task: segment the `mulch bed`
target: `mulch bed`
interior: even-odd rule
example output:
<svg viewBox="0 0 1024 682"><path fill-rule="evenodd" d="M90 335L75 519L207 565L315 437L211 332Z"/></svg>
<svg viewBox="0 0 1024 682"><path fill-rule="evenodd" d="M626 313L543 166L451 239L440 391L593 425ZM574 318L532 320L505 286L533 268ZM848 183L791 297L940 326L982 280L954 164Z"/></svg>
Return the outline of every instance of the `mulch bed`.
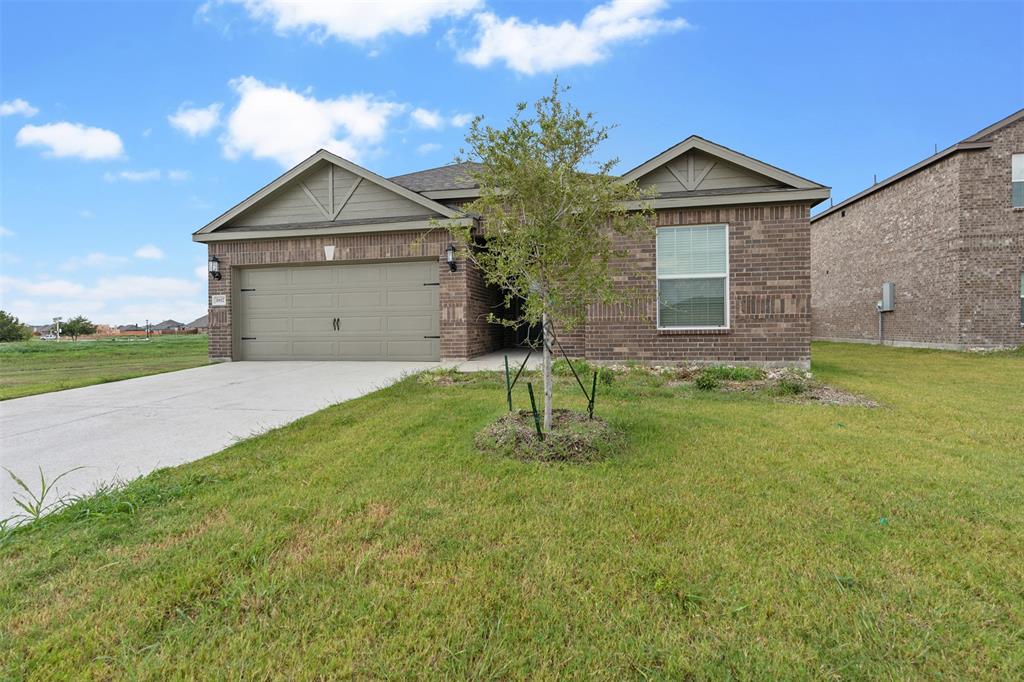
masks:
<svg viewBox="0 0 1024 682"><path fill-rule="evenodd" d="M538 437L532 411L520 410L508 413L479 432L475 440L476 445L481 451L506 456L525 461L582 463L603 459L620 434L605 421L597 417L590 419L586 413L562 409L552 411L552 429L544 434L543 441Z"/></svg>
<svg viewBox="0 0 1024 682"><path fill-rule="evenodd" d="M876 408L880 406L877 401L823 384L814 383L808 386L806 390L798 394L777 396L782 400L801 403L814 403L830 405ZM723 382L722 390L745 392L770 391L774 390L777 384L773 379L741 382Z"/></svg>

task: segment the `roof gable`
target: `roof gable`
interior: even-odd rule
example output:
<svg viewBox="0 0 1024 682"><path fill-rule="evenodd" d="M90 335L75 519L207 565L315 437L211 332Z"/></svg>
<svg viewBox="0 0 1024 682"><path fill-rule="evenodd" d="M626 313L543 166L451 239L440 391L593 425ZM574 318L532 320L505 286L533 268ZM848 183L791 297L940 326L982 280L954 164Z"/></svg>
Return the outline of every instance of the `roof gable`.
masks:
<svg viewBox="0 0 1024 682"><path fill-rule="evenodd" d="M661 197L673 193L763 187L784 187L783 183L762 174L754 172L744 167L696 149L691 149L655 168L638 179L638 183L643 187L653 188Z"/></svg>
<svg viewBox="0 0 1024 682"><path fill-rule="evenodd" d="M265 226L284 224L369 220L382 217L437 216L453 218L462 216L458 211L423 196L325 150L320 150L194 233L199 235L213 232L222 227Z"/></svg>
<svg viewBox="0 0 1024 682"><path fill-rule="evenodd" d="M735 188L768 187L799 189L824 189L824 186L734 151L694 135L643 163L623 175L622 179L627 182L644 180L641 184L649 183L662 192L662 187L670 191L722 190Z"/></svg>
<svg viewBox="0 0 1024 682"><path fill-rule="evenodd" d="M1024 109L1020 109L1012 114L953 145L934 154L920 161L889 177L884 179L811 217L811 223L846 208L862 199L927 167L957 153L988 149L992 146L991 138L1001 131L1009 126L1024 120Z"/></svg>

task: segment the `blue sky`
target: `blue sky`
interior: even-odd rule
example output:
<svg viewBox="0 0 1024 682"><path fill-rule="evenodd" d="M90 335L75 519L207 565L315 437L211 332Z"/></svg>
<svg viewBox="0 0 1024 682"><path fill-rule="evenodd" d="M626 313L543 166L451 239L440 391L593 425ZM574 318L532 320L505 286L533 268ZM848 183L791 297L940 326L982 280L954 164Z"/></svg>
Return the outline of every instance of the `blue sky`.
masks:
<svg viewBox="0 0 1024 682"><path fill-rule="evenodd" d="M693 132L831 187L837 201L903 168L1024 106L1024 3L778 3L552 2L502 3L485 0L445 0L350 7L343 3L289 5L279 0L246 2L0 3L0 305L30 323L83 313L102 323L130 323L174 317L184 322L205 312L204 248L191 242L189 234L322 145L387 176L447 163L457 153L468 115L483 114L490 123L503 122L519 100L532 100L548 91L554 74L571 87L574 103L617 125L604 154L620 158L623 172Z"/></svg>

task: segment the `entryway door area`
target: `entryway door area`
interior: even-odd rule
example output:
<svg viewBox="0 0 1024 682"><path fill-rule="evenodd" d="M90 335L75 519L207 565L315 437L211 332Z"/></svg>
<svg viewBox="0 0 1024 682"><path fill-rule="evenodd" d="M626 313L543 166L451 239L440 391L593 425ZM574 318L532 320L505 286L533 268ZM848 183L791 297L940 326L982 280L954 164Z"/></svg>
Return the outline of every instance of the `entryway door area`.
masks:
<svg viewBox="0 0 1024 682"><path fill-rule="evenodd" d="M245 268L238 271L234 325L239 358L243 360L360 360L437 361L440 355L438 262L428 261Z"/></svg>

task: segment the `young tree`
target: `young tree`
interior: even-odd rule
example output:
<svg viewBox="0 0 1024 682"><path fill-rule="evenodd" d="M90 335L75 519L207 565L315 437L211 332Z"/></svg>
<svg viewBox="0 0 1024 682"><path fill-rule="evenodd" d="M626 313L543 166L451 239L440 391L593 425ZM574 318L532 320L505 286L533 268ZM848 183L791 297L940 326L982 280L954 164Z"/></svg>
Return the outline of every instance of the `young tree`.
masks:
<svg viewBox="0 0 1024 682"><path fill-rule="evenodd" d="M17 317L5 311L0 310L0 342L21 341L28 340L32 335L31 329L26 325L20 322Z"/></svg>
<svg viewBox="0 0 1024 682"><path fill-rule="evenodd" d="M493 321L512 327L541 323L543 333L544 428L552 428L552 356L555 328L568 331L584 322L588 304L619 299L608 264L615 255L614 236L651 232L652 212L646 200L650 195L633 183L624 183L610 173L618 160L598 161L594 158L600 144L608 137L610 127L598 125L593 116L562 100L567 89L554 82L551 93L534 103L531 114L527 103L520 103L505 129L485 126L479 116L472 124L460 160L479 162L479 170L472 173L480 188L480 197L463 208L481 218L483 238L475 241L472 227L452 228L454 235L467 246L465 255L481 270L486 281L503 289L507 312L513 299L521 299L520 315L513 317L490 316Z"/></svg>
<svg viewBox="0 0 1024 682"><path fill-rule="evenodd" d="M61 324L61 330L63 334L71 337L73 341L77 341L78 337L84 335L92 334L96 332L96 325L83 316L79 315Z"/></svg>

